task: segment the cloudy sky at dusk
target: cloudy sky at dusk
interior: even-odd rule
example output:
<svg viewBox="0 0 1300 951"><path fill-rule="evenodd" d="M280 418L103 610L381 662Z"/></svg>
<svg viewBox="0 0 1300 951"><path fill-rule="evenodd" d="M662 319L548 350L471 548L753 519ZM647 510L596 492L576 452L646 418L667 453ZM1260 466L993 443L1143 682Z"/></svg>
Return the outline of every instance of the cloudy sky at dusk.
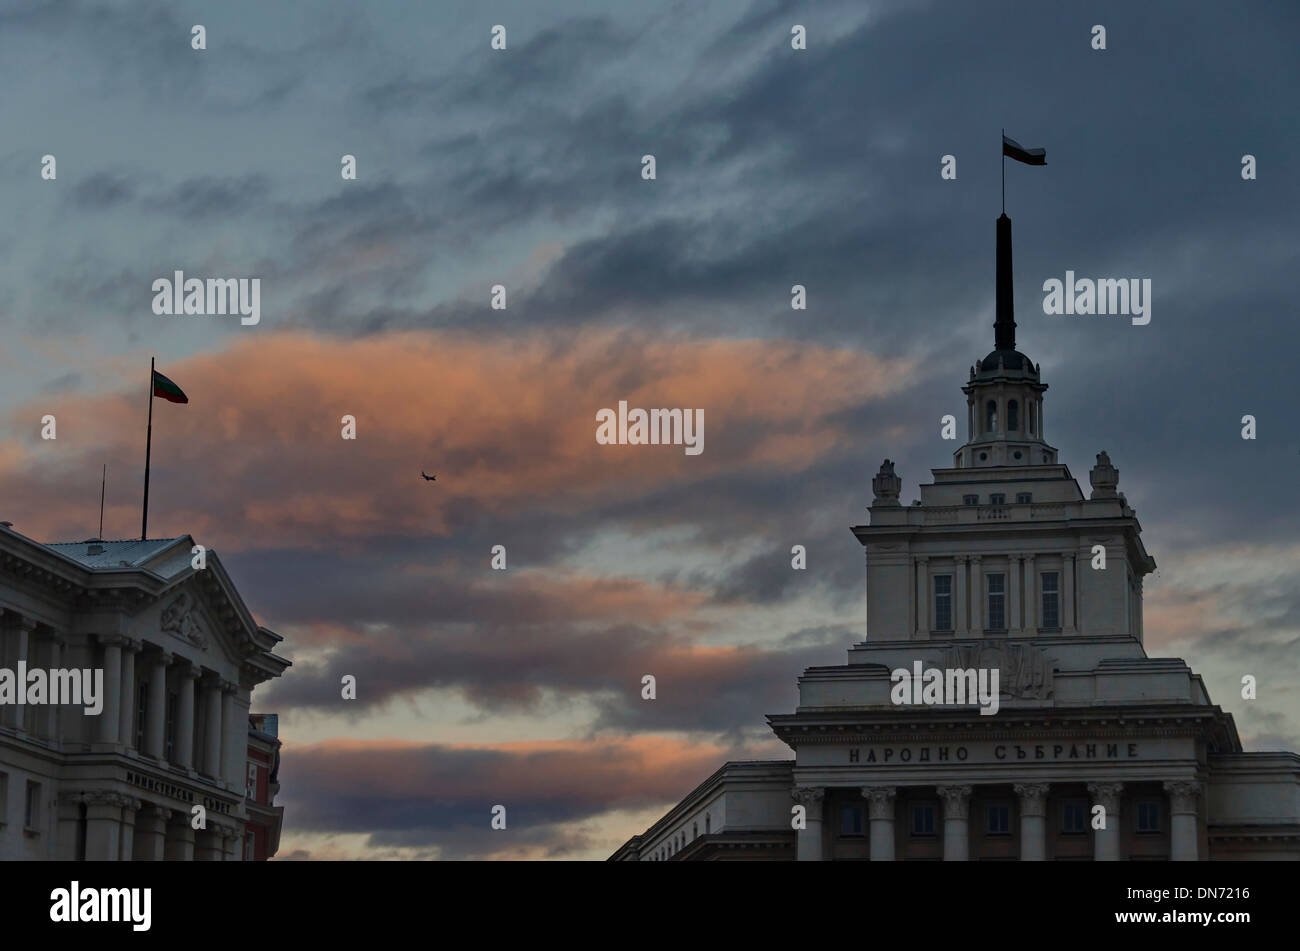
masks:
<svg viewBox="0 0 1300 951"><path fill-rule="evenodd" d="M1160 571L1146 580L1147 651L1184 657L1236 721L1247 749L1300 748L1300 424L1296 415L1300 59L1300 7L1289 0L1243 4L966 2L518 2L110 3L10 0L0 10L0 202L0 517L38 541L80 540L95 534L101 462L108 464L105 537L129 538L138 530L149 357L188 393L190 404L155 406L150 536L191 535L216 550L257 620L282 634L292 670L254 695L254 710L281 714L283 858L604 858L728 759L787 758L762 715L792 711L804 666L838 663L865 632L864 559L848 526L864 522L880 460L895 459L906 503L952 455L938 419L964 415L967 368L991 349L1000 131L1047 152L1047 168L1008 167L1020 348L1043 367L1046 437L1084 486L1097 451L1108 450ZM1041 284L1066 273L1152 279L1152 321L1044 316ZM260 277L262 321L153 315L151 282L178 269L197 277ZM595 412L623 399L632 406L704 408L704 451L595 444ZM487 827L494 803L509 807L508 834ZM1238 699L1244 673L1260 676L1259 700ZM790 545L807 546L808 571L789 570ZM807 286L808 310L790 309L791 284ZM358 700L339 699L342 675L358 677ZM639 699L645 673L658 677L658 701ZM1092 24L1107 26L1108 50L1090 49ZM507 27L508 50L489 49L492 25ZM489 569L492 546L507 547L508 571ZM341 155L357 156L357 181L341 180ZM789 48L794 23L807 26L808 50ZM58 417L58 440L39 438L45 413ZM341 415L357 417L358 439L340 439ZM207 27L207 51L189 48L194 23ZM1240 178L1245 153L1258 157L1258 181ZM1242 415L1257 417L1258 440L1240 439ZM957 180L940 179L942 155L957 156ZM57 157L57 180L40 179L42 155ZM492 285L507 287L508 309L489 307ZM641 180L642 155L656 156L657 181Z"/></svg>

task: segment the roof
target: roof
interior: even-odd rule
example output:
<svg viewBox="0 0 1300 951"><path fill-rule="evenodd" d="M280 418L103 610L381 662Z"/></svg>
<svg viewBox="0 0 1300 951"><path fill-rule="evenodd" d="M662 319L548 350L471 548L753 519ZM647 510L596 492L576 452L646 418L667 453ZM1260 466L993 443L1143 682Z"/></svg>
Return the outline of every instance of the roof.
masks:
<svg viewBox="0 0 1300 951"><path fill-rule="evenodd" d="M142 567L146 562L166 549L182 536L164 539L103 541L94 539L76 542L46 543L47 547L91 569L102 568ZM96 545L103 551L90 553Z"/></svg>

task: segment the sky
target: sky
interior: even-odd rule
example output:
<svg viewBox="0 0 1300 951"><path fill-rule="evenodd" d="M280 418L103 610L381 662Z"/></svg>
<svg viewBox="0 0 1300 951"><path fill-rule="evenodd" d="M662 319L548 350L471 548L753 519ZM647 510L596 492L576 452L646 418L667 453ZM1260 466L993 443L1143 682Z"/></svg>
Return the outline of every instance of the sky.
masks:
<svg viewBox="0 0 1300 951"><path fill-rule="evenodd" d="M1300 749L1300 438L1296 394L1300 181L1296 4L1180 2L645 2L137 2L10 0L0 8L0 329L0 517L42 542L95 535L101 465L108 464L104 537L131 538L139 523L149 358L190 396L154 406L150 537L189 534L216 551L257 620L281 634L290 673L254 693L254 711L280 714L282 859L603 859L729 759L790 758L762 717L793 710L803 668L839 662L866 633L863 552L848 527L864 522L879 462L895 460L906 504L952 455L939 418L965 419L962 383L993 342L994 222L1000 210L1000 131L1048 153L1045 169L1008 163L1006 208L1014 223L1018 346L1042 366L1045 435L1084 486L1097 451L1108 450L1159 570L1146 580L1146 650L1185 659L1236 721L1246 749ZM1151 321L1044 315L1041 286L1066 274L1152 280ZM595 413L622 400L632 407L703 407L705 450L596 444ZM152 283L179 270L194 278L260 278L261 318L155 315ZM492 805L508 806L508 832L488 828ZM1240 700L1242 675L1259 677L1258 699ZM807 571L790 570L793 544L807 547ZM641 700L642 675L657 677L657 700ZM56 415L57 440L41 439L43 415ZM792 285L806 287L807 309L791 308ZM356 417L356 440L341 439L342 416ZM505 546L507 570L490 568L493 546ZM1257 439L1241 438L1243 415L1256 417ZM206 27L206 50L191 48L193 25Z"/></svg>

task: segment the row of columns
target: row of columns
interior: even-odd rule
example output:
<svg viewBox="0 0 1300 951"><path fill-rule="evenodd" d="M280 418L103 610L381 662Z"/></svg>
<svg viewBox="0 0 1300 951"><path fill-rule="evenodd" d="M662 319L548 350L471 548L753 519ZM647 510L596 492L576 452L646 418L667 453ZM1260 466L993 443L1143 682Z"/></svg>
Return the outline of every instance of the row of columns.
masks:
<svg viewBox="0 0 1300 951"><path fill-rule="evenodd" d="M194 830L190 813L144 801L133 796L107 791L67 793L60 797L60 842L64 852L59 858L66 860L74 859L81 818L80 807L85 806L84 859L88 861L193 861L230 861L242 859L240 848L242 836L237 826L211 823L206 829Z"/></svg>
<svg viewBox="0 0 1300 951"><path fill-rule="evenodd" d="M179 686L171 764L185 770L197 770L214 778L221 778L226 771L224 766L242 735L231 726L236 684L206 674L186 659L160 649L142 652L139 663L147 669L148 697L141 753L160 761L166 761L166 720L168 696L168 669L177 668ZM136 684L136 655L147 645L126 636L98 636L103 652L106 688L105 706L98 723L100 742L132 747L135 742ZM193 747L196 707L196 691L203 690L204 749L196 751ZM116 691L106 685L118 684Z"/></svg>
<svg viewBox="0 0 1300 951"><path fill-rule="evenodd" d="M1192 781L1167 781L1162 785L1170 801L1170 860L1193 861L1198 858L1199 835L1197 818L1200 783ZM1046 806L1050 783L1015 783L1013 789L1019 803L1021 861L1043 861L1046 857ZM945 861L966 861L969 857L969 803L973 788L970 784L954 784L935 787L943 805L943 857ZM895 859L896 786L874 785L860 788L868 803L869 831L869 856L872 861L891 861ZM1121 858L1121 804L1123 784L1116 782L1089 783L1087 789L1094 803L1105 809L1105 826L1094 830L1094 860L1115 861ZM818 861L823 859L822 817L825 788L821 787L797 787L792 797L806 809L805 828L798 833L796 859Z"/></svg>
<svg viewBox="0 0 1300 951"><path fill-rule="evenodd" d="M1040 626L1036 554L1012 554L1007 557L1006 582L1004 589L1004 614L1008 633L1014 635L1035 634ZM958 555L953 559L952 612L954 635L983 636L986 595L984 588L983 555ZM928 639L933 624L932 571L929 566L929 556L916 556L914 615L916 638ZM1058 588L1058 610L1062 633L1075 634L1075 552L1062 553L1061 579ZM1025 610L1022 621L1020 603L1020 565L1023 560L1025 576ZM971 568L969 611L967 603L966 565L969 560Z"/></svg>
<svg viewBox="0 0 1300 951"><path fill-rule="evenodd" d="M29 617L11 615L8 619L0 643L0 665L16 671L19 661L25 661L28 666L55 669L62 666L62 654L67 641L57 632ZM32 708L25 704L0 706L0 725L11 728L22 734L53 742L59 739L59 708L54 703ZM7 650L6 644L13 644L16 648L11 652Z"/></svg>

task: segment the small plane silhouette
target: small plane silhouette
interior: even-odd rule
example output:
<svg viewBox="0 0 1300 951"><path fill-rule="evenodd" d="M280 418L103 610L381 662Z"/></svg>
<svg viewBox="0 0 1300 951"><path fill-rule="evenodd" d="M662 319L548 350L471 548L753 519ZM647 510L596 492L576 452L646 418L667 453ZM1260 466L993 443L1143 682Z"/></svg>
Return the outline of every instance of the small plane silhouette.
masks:
<svg viewBox="0 0 1300 951"><path fill-rule="evenodd" d="M422 477L427 481L436 481L436 474L432 476L425 474L423 470L421 472Z"/></svg>

